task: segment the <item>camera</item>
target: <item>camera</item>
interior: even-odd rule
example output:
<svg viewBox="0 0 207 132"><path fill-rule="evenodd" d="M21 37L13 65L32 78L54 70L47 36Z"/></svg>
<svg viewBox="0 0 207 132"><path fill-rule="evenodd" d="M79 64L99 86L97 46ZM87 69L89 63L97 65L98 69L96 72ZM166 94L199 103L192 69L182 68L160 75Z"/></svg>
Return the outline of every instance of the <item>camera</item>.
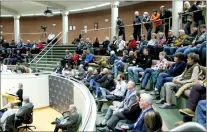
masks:
<svg viewBox="0 0 207 132"><path fill-rule="evenodd" d="M41 26L41 30L42 28L45 32L47 28L46 26L45 26Z"/></svg>

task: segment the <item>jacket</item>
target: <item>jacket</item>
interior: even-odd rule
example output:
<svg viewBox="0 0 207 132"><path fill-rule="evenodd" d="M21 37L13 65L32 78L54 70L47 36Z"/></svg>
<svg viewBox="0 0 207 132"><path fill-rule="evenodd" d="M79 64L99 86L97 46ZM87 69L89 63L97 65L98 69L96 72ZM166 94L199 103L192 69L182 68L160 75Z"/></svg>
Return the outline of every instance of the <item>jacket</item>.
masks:
<svg viewBox="0 0 207 132"><path fill-rule="evenodd" d="M133 24L134 28L141 28L142 18L141 16L136 16L135 18L134 16Z"/></svg>
<svg viewBox="0 0 207 132"><path fill-rule="evenodd" d="M87 54L85 60L86 63L89 63L93 61L93 57L95 57L90 53L91 54Z"/></svg>
<svg viewBox="0 0 207 132"><path fill-rule="evenodd" d="M169 24L169 19L167 18L170 18L170 23L172 26L172 18L169 17L172 17L172 12L170 10L166 9L162 12L164 13L160 13L160 19L166 19L162 21L165 23L163 24Z"/></svg>
<svg viewBox="0 0 207 132"><path fill-rule="evenodd" d="M111 65L113 65L115 61L117 58L117 56L115 55L111 55L108 60L108 64Z"/></svg>
<svg viewBox="0 0 207 132"><path fill-rule="evenodd" d="M199 44L203 43L206 39L207 32L203 32L198 35L196 37L193 41L196 45Z"/></svg>
<svg viewBox="0 0 207 132"><path fill-rule="evenodd" d="M175 41L176 40L176 36L172 35L174 36L171 36L167 37L165 44L168 45L173 44Z"/></svg>
<svg viewBox="0 0 207 132"><path fill-rule="evenodd" d="M151 67L152 63L152 57L149 55L144 56L146 55L142 55L140 58L140 62L138 63L138 67L140 67L144 69L149 68Z"/></svg>
<svg viewBox="0 0 207 132"><path fill-rule="evenodd" d="M184 41L188 36L185 34L183 35L178 37L175 41L173 45L177 47L180 47Z"/></svg>
<svg viewBox="0 0 207 132"><path fill-rule="evenodd" d="M128 120L132 121L136 121L136 120L139 116L142 110L141 109L138 102L137 102L131 106L129 110L125 111L122 112L122 113L126 118Z"/></svg>
<svg viewBox="0 0 207 132"><path fill-rule="evenodd" d="M181 61L173 64L172 65L168 71L168 74L174 77L175 76L179 76L177 75L183 74L181 73L185 70L186 64L184 61Z"/></svg>
<svg viewBox="0 0 207 132"><path fill-rule="evenodd" d="M196 23L197 22L201 20L203 20L203 16L201 8L199 7L195 4L193 4L188 10L189 12L193 12L193 15L194 16L193 19ZM196 11L194 12L192 11ZM198 10L199 10L199 11L198 12Z"/></svg>
<svg viewBox="0 0 207 132"><path fill-rule="evenodd" d="M107 74L100 74L97 79L98 80L94 80L99 83L104 83L108 77L107 78Z"/></svg>
<svg viewBox="0 0 207 132"><path fill-rule="evenodd" d="M136 59L134 55L130 56L129 56L127 61L129 64L130 65L134 65L133 62L134 60L135 62L135 58Z"/></svg>
<svg viewBox="0 0 207 132"><path fill-rule="evenodd" d="M188 9L184 9L184 12L180 13L182 14L182 23L185 24L188 22L192 23L192 16L189 11Z"/></svg>
<svg viewBox="0 0 207 132"><path fill-rule="evenodd" d="M166 41L166 39L162 37L163 38L159 38L155 44L157 46L163 46L163 45Z"/></svg>
<svg viewBox="0 0 207 132"><path fill-rule="evenodd" d="M129 124L128 126L130 130L131 128L132 132L147 132L146 128L144 124L144 117L146 113L153 110L153 109L154 108L150 107L140 113L140 115L137 120L134 124Z"/></svg>
<svg viewBox="0 0 207 132"><path fill-rule="evenodd" d="M34 107L35 106L31 103L27 103L25 104L21 107L19 109L16 115L17 118L25 120L27 117L26 116L28 115L25 115L29 112L27 111Z"/></svg>
<svg viewBox="0 0 207 132"><path fill-rule="evenodd" d="M152 23L150 22L150 18L152 18L148 15L149 16L143 17L142 21L146 23L144 25L146 29L151 29L152 27Z"/></svg>
<svg viewBox="0 0 207 132"><path fill-rule="evenodd" d="M134 39L130 41L128 46L130 50L134 50L132 49L137 47L136 40L135 41Z"/></svg>
<svg viewBox="0 0 207 132"><path fill-rule="evenodd" d="M113 78L107 78L104 82L100 84L100 86L107 89L108 90L114 89L115 85L115 83Z"/></svg>
<svg viewBox="0 0 207 132"><path fill-rule="evenodd" d="M156 15L152 14L151 19L151 20L154 24L156 27L161 25L162 24L162 20L160 18L160 14L158 12Z"/></svg>

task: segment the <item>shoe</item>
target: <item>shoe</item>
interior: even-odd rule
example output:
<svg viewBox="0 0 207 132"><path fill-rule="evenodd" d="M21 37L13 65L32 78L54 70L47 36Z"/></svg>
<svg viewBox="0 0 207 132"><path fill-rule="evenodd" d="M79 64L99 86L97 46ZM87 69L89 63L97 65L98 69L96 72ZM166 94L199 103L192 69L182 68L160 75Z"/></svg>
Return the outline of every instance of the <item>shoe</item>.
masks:
<svg viewBox="0 0 207 132"><path fill-rule="evenodd" d="M103 102L107 102L108 100L104 98L97 101Z"/></svg>
<svg viewBox="0 0 207 132"><path fill-rule="evenodd" d="M195 116L195 112L190 109L186 108L187 109L181 109L178 111L182 114L189 115L187 116L194 117Z"/></svg>
<svg viewBox="0 0 207 132"><path fill-rule="evenodd" d="M156 100L160 100L160 95L155 95L153 99Z"/></svg>
<svg viewBox="0 0 207 132"><path fill-rule="evenodd" d="M101 122L100 124L96 124L96 127L103 127L107 125L103 125Z"/></svg>
<svg viewBox="0 0 207 132"><path fill-rule="evenodd" d="M150 95L159 95L159 91L155 90L157 91L153 90L155 91L150 92Z"/></svg>
<svg viewBox="0 0 207 132"><path fill-rule="evenodd" d="M160 100L155 103L157 104L163 104L165 101L163 97L161 100L160 98Z"/></svg>
<svg viewBox="0 0 207 132"><path fill-rule="evenodd" d="M145 90L145 88L141 86L141 88L140 86L141 90Z"/></svg>
<svg viewBox="0 0 207 132"><path fill-rule="evenodd" d="M98 128L98 132L110 132L110 129L106 126L103 128Z"/></svg>
<svg viewBox="0 0 207 132"><path fill-rule="evenodd" d="M159 108L164 109L171 109L172 107L172 105L166 104L166 103L160 106L159 107Z"/></svg>
<svg viewBox="0 0 207 132"><path fill-rule="evenodd" d="M175 123L175 126L178 126L184 124L184 122L183 121L179 121Z"/></svg>
<svg viewBox="0 0 207 132"><path fill-rule="evenodd" d="M54 121L50 123L53 125L57 123Z"/></svg>

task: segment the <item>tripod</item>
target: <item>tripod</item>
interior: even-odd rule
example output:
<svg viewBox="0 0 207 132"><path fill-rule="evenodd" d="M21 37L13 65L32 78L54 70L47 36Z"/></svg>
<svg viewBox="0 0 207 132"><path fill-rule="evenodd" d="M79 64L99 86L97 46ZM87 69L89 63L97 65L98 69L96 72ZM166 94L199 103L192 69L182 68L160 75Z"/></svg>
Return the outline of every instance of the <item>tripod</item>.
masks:
<svg viewBox="0 0 207 132"><path fill-rule="evenodd" d="M41 39L40 37L41 42L45 42L46 44L48 35L46 30L44 30L41 35ZM42 39L43 39L43 40L42 41Z"/></svg>

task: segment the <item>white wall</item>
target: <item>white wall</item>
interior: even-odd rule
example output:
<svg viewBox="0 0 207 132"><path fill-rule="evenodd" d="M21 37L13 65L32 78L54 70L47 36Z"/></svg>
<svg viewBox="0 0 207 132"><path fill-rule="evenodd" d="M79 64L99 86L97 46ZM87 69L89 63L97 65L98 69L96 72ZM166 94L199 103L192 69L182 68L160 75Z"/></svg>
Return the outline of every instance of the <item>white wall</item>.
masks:
<svg viewBox="0 0 207 132"><path fill-rule="evenodd" d="M42 75L38 76L32 75L14 74L1 74L1 93L5 93L7 90L12 88L13 87L17 87L18 82L23 84L23 96L29 96L31 101L34 105L34 108L39 108L47 106L49 106L49 82L48 75Z"/></svg>

